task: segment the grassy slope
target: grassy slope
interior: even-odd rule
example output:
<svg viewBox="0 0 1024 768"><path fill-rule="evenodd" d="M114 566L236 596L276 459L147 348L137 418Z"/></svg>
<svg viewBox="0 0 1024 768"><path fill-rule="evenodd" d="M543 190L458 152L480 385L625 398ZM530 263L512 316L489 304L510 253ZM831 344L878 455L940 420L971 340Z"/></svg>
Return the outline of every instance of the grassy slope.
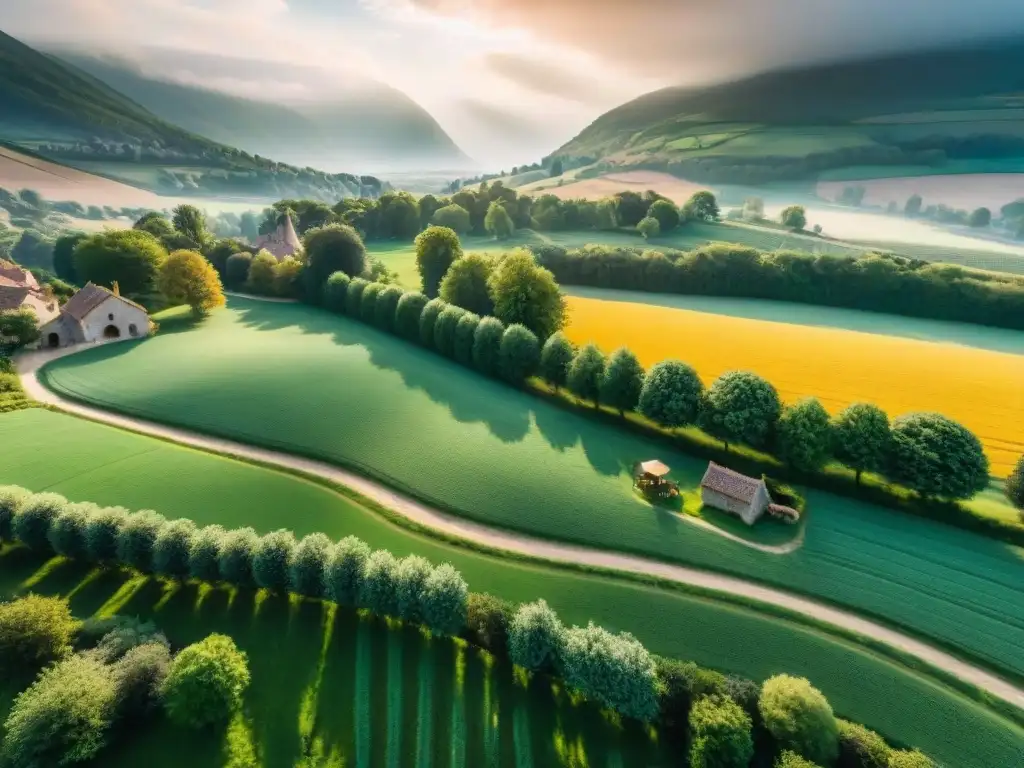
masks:
<svg viewBox="0 0 1024 768"><path fill-rule="evenodd" d="M352 533L401 555L415 552L436 561L450 561L465 574L471 586L517 601L543 596L570 622L594 621L635 634L656 652L683 657L760 679L783 670L807 676L825 691L840 714L863 721L896 740L920 746L940 759L964 768L1010 764L1018 752L1024 732L951 691L849 643L778 618L680 592L496 558L444 543L396 526L314 483L44 410L0 416L0 481L59 491L75 498L187 516L201 523L239 524L238 513L262 532L285 526L300 534L321 530L336 538ZM254 619L248 596L225 609L226 595L216 591L197 609L192 587L165 598L158 584L139 585L138 592L117 593L124 579L109 576L81 585L85 569L68 565L42 570L15 550L0 558L0 593L28 590L51 594L72 594L72 606L82 616L104 608L155 619L177 643L190 642L212 631L227 631L249 652L255 681L249 702L253 731L268 756L293 754L299 700L315 672L320 640L316 612L303 609L286 621L284 607L271 601ZM205 739L189 740L189 760L197 766L214 766L219 744ZM321 720L341 716L344 724L349 702L341 694L322 704ZM175 742L174 730L162 729L141 739L139 749ZM140 753L129 747L117 765L131 765ZM351 636L336 629L334 643L351 643ZM321 686L325 697L347 677ZM468 686L477 681L472 667L465 676ZM972 733L970 745L961 735Z"/></svg>
<svg viewBox="0 0 1024 768"><path fill-rule="evenodd" d="M672 514L651 509L632 493L629 469L635 461L657 456L670 465L683 487L696 488L704 465L661 444L591 420L487 380L427 352L356 323L299 305L277 305L233 299L231 309L216 315L199 331L163 335L141 344L100 348L58 361L47 371L51 385L66 394L113 408L358 467L397 486L491 524L728 571L771 582L880 615L1020 675L1024 670L1017 648L1024 644L1024 605L1017 598L1023 565L1020 551L964 532L819 492L807 494L811 517L805 547L787 558L762 554L680 523Z"/></svg>

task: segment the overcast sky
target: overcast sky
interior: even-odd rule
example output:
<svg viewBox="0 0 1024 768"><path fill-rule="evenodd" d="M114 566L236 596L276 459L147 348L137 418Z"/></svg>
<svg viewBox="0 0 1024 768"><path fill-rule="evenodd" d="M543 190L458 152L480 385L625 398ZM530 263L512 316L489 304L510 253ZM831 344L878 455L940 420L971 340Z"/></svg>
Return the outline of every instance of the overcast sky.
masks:
<svg viewBox="0 0 1024 768"><path fill-rule="evenodd" d="M132 58L151 74L246 95L292 100L319 99L339 85L373 78L397 87L428 109L467 153L488 167L536 160L573 136L606 109L663 85L711 82L793 63L837 58L1024 31L1024 0L611 0L1 0L0 29L41 47L75 45Z"/></svg>

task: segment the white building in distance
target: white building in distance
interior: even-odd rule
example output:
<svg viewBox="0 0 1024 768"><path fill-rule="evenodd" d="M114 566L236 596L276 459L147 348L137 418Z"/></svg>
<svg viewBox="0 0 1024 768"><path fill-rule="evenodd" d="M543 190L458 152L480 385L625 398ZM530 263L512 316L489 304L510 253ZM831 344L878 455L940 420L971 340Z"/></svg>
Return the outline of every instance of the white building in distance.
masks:
<svg viewBox="0 0 1024 768"><path fill-rule="evenodd" d="M148 336L153 326L145 308L103 287L89 283L68 300L60 310L59 315L41 326L40 347L56 348L81 343L93 343L97 341Z"/></svg>

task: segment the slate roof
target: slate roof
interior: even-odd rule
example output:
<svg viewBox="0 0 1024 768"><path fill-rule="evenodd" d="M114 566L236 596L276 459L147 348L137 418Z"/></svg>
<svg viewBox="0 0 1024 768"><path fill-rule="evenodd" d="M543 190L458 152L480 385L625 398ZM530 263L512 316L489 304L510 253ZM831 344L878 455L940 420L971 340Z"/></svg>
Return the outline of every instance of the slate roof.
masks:
<svg viewBox="0 0 1024 768"><path fill-rule="evenodd" d="M117 296L109 290L101 286L96 285L90 282L80 290L73 295L61 309L61 314L69 316L81 323L87 315L107 299L113 297L130 305L145 311L143 307L121 296Z"/></svg>
<svg viewBox="0 0 1024 768"><path fill-rule="evenodd" d="M13 263L0 259L0 285L12 284L38 290L38 283L33 275L27 270Z"/></svg>
<svg viewBox="0 0 1024 768"><path fill-rule="evenodd" d="M752 502L759 488L762 484L762 480L749 477L717 464L711 461L701 483L701 488L705 487L739 501L746 503Z"/></svg>
<svg viewBox="0 0 1024 768"><path fill-rule="evenodd" d="M29 294L31 290L27 287L0 284L0 311L7 310L16 310L20 308Z"/></svg>

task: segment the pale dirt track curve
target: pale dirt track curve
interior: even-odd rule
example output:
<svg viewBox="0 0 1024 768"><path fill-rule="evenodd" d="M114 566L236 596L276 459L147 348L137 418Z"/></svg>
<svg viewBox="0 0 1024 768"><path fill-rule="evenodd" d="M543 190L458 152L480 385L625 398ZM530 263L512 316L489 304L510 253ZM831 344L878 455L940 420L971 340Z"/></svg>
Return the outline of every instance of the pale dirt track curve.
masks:
<svg viewBox="0 0 1024 768"><path fill-rule="evenodd" d="M560 563L578 564L640 574L736 595L781 607L882 642L920 659L1019 707L1024 708L1024 690L989 672L919 640L849 612L805 598L730 576L633 556L540 539L484 525L433 509L382 484L329 464L276 451L194 433L108 412L66 400L43 386L36 375L39 368L48 361L90 348L85 346L23 354L17 361L17 369L26 392L38 401L58 407L67 412L205 450L233 455L311 474L348 487L392 511L428 528L498 550L503 550Z"/></svg>

